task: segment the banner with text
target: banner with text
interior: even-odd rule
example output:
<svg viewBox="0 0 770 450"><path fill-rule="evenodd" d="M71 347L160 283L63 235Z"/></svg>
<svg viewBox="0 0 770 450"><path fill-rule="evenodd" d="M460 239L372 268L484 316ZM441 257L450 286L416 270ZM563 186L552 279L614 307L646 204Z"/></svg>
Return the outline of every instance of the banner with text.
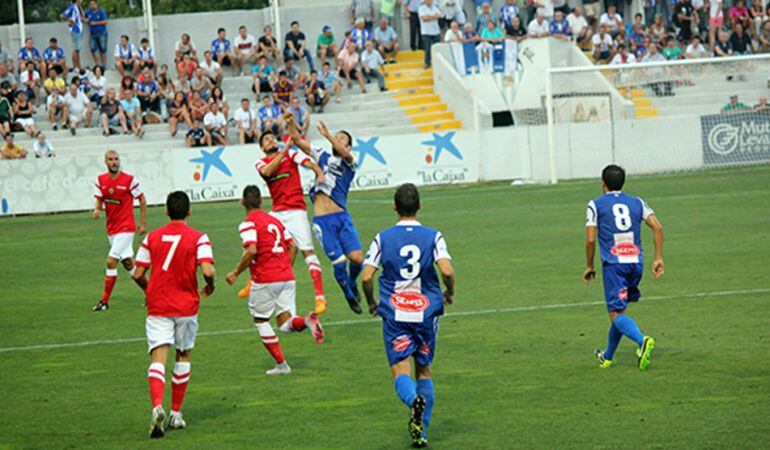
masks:
<svg viewBox="0 0 770 450"><path fill-rule="evenodd" d="M761 162L770 161L770 111L760 112L738 112L701 116L702 141L704 161L705 165L720 165L753 162Z"/></svg>

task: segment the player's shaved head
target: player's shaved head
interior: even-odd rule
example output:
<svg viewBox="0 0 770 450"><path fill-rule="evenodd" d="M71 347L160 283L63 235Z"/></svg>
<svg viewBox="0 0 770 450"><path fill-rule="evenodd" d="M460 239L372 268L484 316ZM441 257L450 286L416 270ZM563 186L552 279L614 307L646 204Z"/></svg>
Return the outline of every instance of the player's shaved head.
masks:
<svg viewBox="0 0 770 450"><path fill-rule="evenodd" d="M252 210L259 209L261 205L262 200L261 193L259 189L256 185L249 185L244 188L241 202L247 210Z"/></svg>
<svg viewBox="0 0 770 450"><path fill-rule="evenodd" d="M612 164L605 167L602 172L602 180L604 184L608 191L617 191L621 190L624 184L625 180L625 170L621 167L617 165Z"/></svg>
<svg viewBox="0 0 770 450"><path fill-rule="evenodd" d="M167 214L171 220L184 220L190 215L190 200L187 194L182 191L174 191L167 196L166 207Z"/></svg>
<svg viewBox="0 0 770 450"><path fill-rule="evenodd" d="M411 183L406 183L398 187L394 196L395 209L400 217L415 217L421 206L419 194L416 186Z"/></svg>
<svg viewBox="0 0 770 450"><path fill-rule="evenodd" d="M104 160L109 172L112 174L117 174L120 169L120 160L119 153L114 150L108 150L104 156Z"/></svg>

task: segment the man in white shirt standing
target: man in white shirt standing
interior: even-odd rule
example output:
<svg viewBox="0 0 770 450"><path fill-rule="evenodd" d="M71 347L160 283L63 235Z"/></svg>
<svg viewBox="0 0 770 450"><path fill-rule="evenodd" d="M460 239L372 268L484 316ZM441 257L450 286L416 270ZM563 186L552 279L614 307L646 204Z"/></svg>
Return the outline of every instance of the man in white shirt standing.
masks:
<svg viewBox="0 0 770 450"><path fill-rule="evenodd" d="M444 16L437 6L433 4L433 0L423 0L423 4L418 8L418 13L420 24L420 30L422 41L422 47L425 53L424 65L426 70L431 67L431 46L440 42L440 31L439 20Z"/></svg>
<svg viewBox="0 0 770 450"><path fill-rule="evenodd" d="M241 99L241 108L234 113L234 120L239 132L239 143L242 145L246 143L251 143L255 142L258 135L258 129L256 120L258 116L256 111L251 108L249 100L246 98Z"/></svg>
<svg viewBox="0 0 770 450"><path fill-rule="evenodd" d="M256 40L253 35L247 34L247 30L245 26L239 26L239 34L234 38L235 56L237 70L240 75L244 75L243 70L244 64L251 62L256 64L258 52Z"/></svg>
<svg viewBox="0 0 770 450"><path fill-rule="evenodd" d="M76 129L79 123L85 119L85 128L90 127L92 111L92 107L89 100L83 92L79 90L77 85L73 83L69 85L69 91L64 98L65 108L64 115L69 123L70 131L72 135L76 135Z"/></svg>
<svg viewBox="0 0 770 450"><path fill-rule="evenodd" d="M225 145L229 144L228 136L229 128L227 124L227 120L223 114L219 110L219 108L216 102L212 102L209 111L204 117L204 128L218 144Z"/></svg>

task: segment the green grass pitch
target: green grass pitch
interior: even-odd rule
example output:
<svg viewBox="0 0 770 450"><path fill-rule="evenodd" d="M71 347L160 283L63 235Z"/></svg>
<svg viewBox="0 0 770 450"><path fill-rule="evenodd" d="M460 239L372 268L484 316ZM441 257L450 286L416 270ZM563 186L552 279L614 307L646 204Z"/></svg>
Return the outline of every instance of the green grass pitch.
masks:
<svg viewBox="0 0 770 450"><path fill-rule="evenodd" d="M564 182L554 186L509 186L507 182L423 189L422 222L445 233L457 273L456 303L442 320L434 371L437 401L429 437L433 448L756 448L770 446L770 176L770 166L664 176L630 177L624 190L647 200L664 225L666 275L653 282L647 259L641 302L628 310L644 331L657 339L652 365L645 373L636 368L635 346L623 340L612 369L597 369L592 350L605 345L608 325L599 278L592 286L583 285L585 204L601 192L598 180ZM342 300L324 256L324 282L330 298L326 344L316 345L309 334L280 336L283 350L294 371L289 377L269 378L263 372L273 365L249 319L246 304L222 281L240 255L237 225L244 215L236 202L194 205L190 225L210 234L217 260L218 290L201 304L199 337L193 354L192 377L183 409L189 428L170 432L159 442L148 440L149 401L142 297L122 268L108 313L89 312L100 296L107 248L103 221L92 221L88 213L0 219L0 401L0 448L396 448L408 448L407 411L394 394L377 320L352 314ZM392 191L352 193L350 210L366 247L376 232L393 224ZM301 313L312 307L312 288L305 267L297 262L298 303ZM162 208L150 208L149 224L152 229L165 223ZM652 254L651 232L644 227L644 248ZM32 350L31 345L84 343Z"/></svg>

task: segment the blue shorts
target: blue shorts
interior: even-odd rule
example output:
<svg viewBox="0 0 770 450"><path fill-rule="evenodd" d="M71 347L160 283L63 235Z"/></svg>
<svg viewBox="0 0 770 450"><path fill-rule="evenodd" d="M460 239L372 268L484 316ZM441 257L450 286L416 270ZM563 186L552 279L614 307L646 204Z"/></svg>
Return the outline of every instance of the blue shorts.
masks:
<svg viewBox="0 0 770 450"><path fill-rule="evenodd" d="M340 212L319 216L313 218L313 231L318 241L322 244L324 251L330 260L334 261L342 256L347 255L354 251L361 251L362 248L359 236L356 229L353 224L351 217L347 211Z"/></svg>
<svg viewBox="0 0 770 450"><path fill-rule="evenodd" d="M416 362L424 366L431 366L436 348L439 324L439 317L437 316L420 323L398 322L388 319L383 319L383 338L389 365L393 366L411 356L415 357Z"/></svg>
<svg viewBox="0 0 770 450"><path fill-rule="evenodd" d="M72 42L73 50L78 51L82 50L83 38L83 33L81 32L79 33L71 32L71 38Z"/></svg>
<svg viewBox="0 0 770 450"><path fill-rule="evenodd" d="M607 264L603 266L603 280L605 299L608 311L621 311L627 309L627 302L635 302L639 300L641 296L638 286L642 278L643 268L643 264Z"/></svg>
<svg viewBox="0 0 770 450"><path fill-rule="evenodd" d="M89 39L90 49L92 53L102 53L106 54L107 52L108 33L106 32L100 35L95 35L91 34Z"/></svg>

